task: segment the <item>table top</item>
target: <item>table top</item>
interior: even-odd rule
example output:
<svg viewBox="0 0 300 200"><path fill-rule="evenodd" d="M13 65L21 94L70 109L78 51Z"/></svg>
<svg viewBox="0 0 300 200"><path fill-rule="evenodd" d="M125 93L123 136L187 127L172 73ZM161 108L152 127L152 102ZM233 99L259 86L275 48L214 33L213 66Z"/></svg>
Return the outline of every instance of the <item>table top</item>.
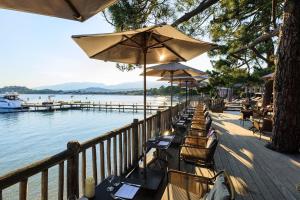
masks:
<svg viewBox="0 0 300 200"><path fill-rule="evenodd" d="M114 199L111 194L115 194L118 190L123 184L124 183L134 184L141 185L140 181L138 180L114 176L114 177L116 181L113 181L111 183L106 179L96 186L95 191L95 197L88 200L112 200ZM107 189L109 186L113 186L114 188L112 192L107 191ZM139 190L136 194L134 198L135 199L141 190L142 185ZM114 184L115 182L119 182L120 184L116 186L114 186Z"/></svg>
<svg viewBox="0 0 300 200"><path fill-rule="evenodd" d="M147 142L147 149L156 148L156 149L165 150L169 148L171 144L175 137L175 135L163 135L165 136L161 136L154 138L150 138Z"/></svg>

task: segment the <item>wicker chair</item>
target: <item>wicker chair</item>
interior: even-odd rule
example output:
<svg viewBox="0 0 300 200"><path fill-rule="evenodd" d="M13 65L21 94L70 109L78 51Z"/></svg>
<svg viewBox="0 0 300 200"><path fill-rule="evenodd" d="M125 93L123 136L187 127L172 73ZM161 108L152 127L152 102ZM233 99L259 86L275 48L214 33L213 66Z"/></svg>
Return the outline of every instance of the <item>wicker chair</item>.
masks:
<svg viewBox="0 0 300 200"><path fill-rule="evenodd" d="M216 178L222 174L224 174L225 184L229 192L230 197L229 198L230 200L234 200L235 196L235 191L233 185L229 176L225 171L221 171L213 177L209 178L188 173L174 170L168 170L167 177L168 183L161 199L164 200L200 200L204 195L210 191L210 189L214 184Z"/></svg>
<svg viewBox="0 0 300 200"><path fill-rule="evenodd" d="M199 138L199 144L194 144L188 143L188 142L181 145L179 151L178 165L178 169L180 170L181 160L185 161L185 162L194 164L195 165L200 167L204 167L210 169L214 172L215 166L214 158L214 154L218 144L218 139L215 134L216 139L212 140L211 144L207 148L207 141L201 141L201 143Z"/></svg>
<svg viewBox="0 0 300 200"><path fill-rule="evenodd" d="M191 135L201 135L205 136L208 132L211 126L212 122L212 121L211 117L207 117L207 120L206 118L205 123L195 123L191 125L191 129L188 134Z"/></svg>

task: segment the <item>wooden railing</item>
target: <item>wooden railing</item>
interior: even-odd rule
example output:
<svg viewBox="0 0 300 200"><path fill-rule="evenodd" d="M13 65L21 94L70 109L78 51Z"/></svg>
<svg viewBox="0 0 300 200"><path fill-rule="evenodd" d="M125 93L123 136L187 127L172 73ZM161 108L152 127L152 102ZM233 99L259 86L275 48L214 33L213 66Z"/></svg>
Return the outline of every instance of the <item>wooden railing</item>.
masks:
<svg viewBox="0 0 300 200"><path fill-rule="evenodd" d="M51 198L60 200L67 199L72 199L79 196L84 193L86 174L91 171L96 184L97 184L110 175L123 175L130 171L137 163L143 154L143 142L144 140L142 130L143 120L139 121L134 118L133 123L82 143L75 141L68 142L67 146L67 150L61 152L55 155L4 175L0 177L0 200L4 199L6 195L4 194L9 187L19 185L18 189L10 195L16 200L18 195L20 200L24 200L29 199L28 190L28 180L34 176L40 174L40 196L42 200L47 200L49 197L49 179L48 173L52 168L56 168L57 175L55 183L57 194L51 194ZM146 139L160 134L162 130L170 128L170 108L164 111L160 111L146 119ZM174 116L184 108L185 103L174 106L171 114Z"/></svg>

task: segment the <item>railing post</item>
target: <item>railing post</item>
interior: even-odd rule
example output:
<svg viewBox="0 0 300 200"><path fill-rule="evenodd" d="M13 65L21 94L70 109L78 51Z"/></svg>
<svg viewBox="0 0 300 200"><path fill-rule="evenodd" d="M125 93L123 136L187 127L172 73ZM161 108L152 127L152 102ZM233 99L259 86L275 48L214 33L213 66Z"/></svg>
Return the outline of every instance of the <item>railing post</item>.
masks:
<svg viewBox="0 0 300 200"><path fill-rule="evenodd" d="M132 156L133 164L134 166L138 161L138 156L139 158L138 151L138 119L134 119L132 125L132 138L133 148L133 152Z"/></svg>
<svg viewBox="0 0 300 200"><path fill-rule="evenodd" d="M79 197L79 159L80 145L78 141L71 141L67 143L67 148L72 154L72 155L67 161L67 199L73 200L74 199Z"/></svg>
<svg viewBox="0 0 300 200"><path fill-rule="evenodd" d="M155 133L157 137L159 134L160 136L161 130L161 112L159 109L157 112L157 123L156 121L157 125L157 131L159 131Z"/></svg>

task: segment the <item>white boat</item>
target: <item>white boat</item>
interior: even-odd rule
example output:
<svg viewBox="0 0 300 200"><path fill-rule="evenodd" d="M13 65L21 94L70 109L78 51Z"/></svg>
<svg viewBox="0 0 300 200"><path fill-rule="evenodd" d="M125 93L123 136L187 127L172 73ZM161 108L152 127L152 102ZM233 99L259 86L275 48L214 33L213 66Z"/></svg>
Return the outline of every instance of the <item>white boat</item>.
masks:
<svg viewBox="0 0 300 200"><path fill-rule="evenodd" d="M21 109L22 107L22 100L19 98L17 93L6 93L5 95L1 96L0 97L0 109Z"/></svg>

